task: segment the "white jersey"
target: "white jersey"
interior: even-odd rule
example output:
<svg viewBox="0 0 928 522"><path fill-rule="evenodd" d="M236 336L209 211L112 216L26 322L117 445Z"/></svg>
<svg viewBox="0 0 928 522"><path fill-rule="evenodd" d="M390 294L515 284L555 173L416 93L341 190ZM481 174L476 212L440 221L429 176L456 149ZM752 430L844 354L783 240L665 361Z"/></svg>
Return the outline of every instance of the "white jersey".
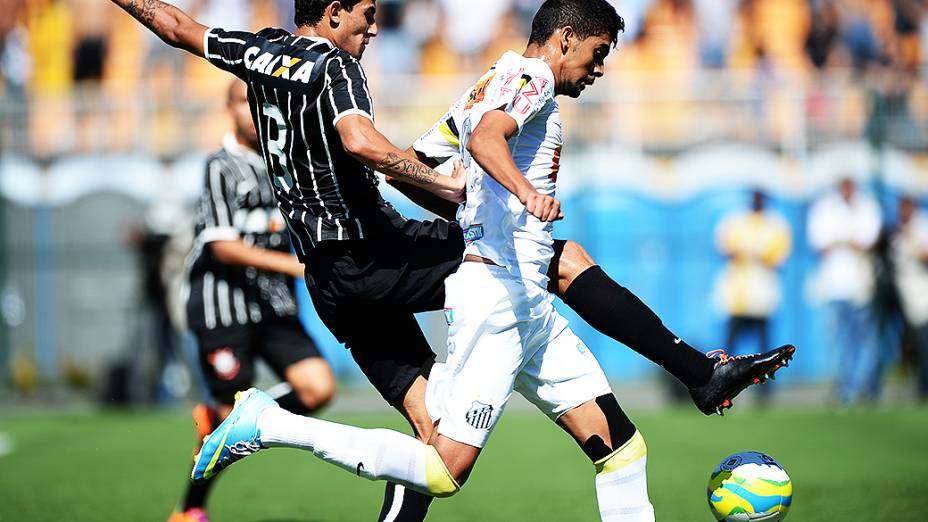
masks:
<svg viewBox="0 0 928 522"><path fill-rule="evenodd" d="M454 104L436 125L416 141L413 148L430 157L444 159L461 154L467 171L467 203L459 210L457 218L464 231L466 244L465 254L474 254L491 260L519 278L546 286L548 266L553 255L552 225L531 216L521 202L480 167L467 153L466 146L472 132L486 113L500 108L516 121L519 130L509 141L509 147L516 165L540 194L554 196L562 142L562 133L559 109L554 97L554 76L548 65L540 59L524 57L511 51L504 54L494 66Z"/></svg>

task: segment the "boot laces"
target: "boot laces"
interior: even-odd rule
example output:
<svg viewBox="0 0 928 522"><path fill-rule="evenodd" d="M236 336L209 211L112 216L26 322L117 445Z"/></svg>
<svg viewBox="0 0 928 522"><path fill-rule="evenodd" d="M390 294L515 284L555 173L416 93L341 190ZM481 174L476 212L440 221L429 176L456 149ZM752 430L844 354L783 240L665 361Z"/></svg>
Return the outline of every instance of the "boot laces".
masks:
<svg viewBox="0 0 928 522"><path fill-rule="evenodd" d="M744 355L732 356L728 355L724 349L717 349L705 353L707 357L717 359L720 364L725 364L730 361L735 360L746 359L752 357L757 354Z"/></svg>

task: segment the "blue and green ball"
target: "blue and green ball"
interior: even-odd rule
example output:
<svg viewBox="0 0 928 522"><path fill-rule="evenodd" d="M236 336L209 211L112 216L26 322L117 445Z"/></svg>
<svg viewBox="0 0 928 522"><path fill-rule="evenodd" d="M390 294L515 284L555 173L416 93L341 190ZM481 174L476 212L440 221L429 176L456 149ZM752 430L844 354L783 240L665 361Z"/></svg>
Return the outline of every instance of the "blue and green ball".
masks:
<svg viewBox="0 0 928 522"><path fill-rule="evenodd" d="M790 508L792 496L792 486L790 478L782 467L770 456L757 452L740 452L732 455L723 460L712 473L707 490L709 507L718 521L730 522L780 521L785 518Z"/></svg>

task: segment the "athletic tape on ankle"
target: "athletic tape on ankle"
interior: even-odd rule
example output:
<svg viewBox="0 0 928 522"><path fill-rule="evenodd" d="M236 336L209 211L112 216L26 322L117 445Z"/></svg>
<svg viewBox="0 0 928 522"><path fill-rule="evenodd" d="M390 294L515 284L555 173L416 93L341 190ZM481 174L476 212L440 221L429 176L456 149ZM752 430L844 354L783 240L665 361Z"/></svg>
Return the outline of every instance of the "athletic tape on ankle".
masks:
<svg viewBox="0 0 928 522"><path fill-rule="evenodd" d="M597 474L608 474L620 470L628 465L638 461L647 455L647 448L644 439L637 429L632 438L608 456L593 463Z"/></svg>
<svg viewBox="0 0 928 522"><path fill-rule="evenodd" d="M434 447L429 445L426 449L425 466L426 464L426 484L429 494L434 497L442 498L452 496L460 490L460 487L451 475L437 451Z"/></svg>

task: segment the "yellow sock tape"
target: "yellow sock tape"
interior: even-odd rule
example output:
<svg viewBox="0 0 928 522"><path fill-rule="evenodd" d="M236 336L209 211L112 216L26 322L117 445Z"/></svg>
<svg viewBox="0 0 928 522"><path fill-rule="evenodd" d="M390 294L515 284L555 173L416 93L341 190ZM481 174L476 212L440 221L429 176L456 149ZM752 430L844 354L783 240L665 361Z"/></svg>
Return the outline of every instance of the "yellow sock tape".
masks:
<svg viewBox="0 0 928 522"><path fill-rule="evenodd" d="M647 455L647 448L643 438L637 429L633 437L621 447L602 459L594 462L597 474L605 474L617 471L638 460Z"/></svg>
<svg viewBox="0 0 928 522"><path fill-rule="evenodd" d="M434 446L427 446L425 462L426 468L426 484L430 495L436 497L442 498L452 496L460 490L460 487L451 475Z"/></svg>

